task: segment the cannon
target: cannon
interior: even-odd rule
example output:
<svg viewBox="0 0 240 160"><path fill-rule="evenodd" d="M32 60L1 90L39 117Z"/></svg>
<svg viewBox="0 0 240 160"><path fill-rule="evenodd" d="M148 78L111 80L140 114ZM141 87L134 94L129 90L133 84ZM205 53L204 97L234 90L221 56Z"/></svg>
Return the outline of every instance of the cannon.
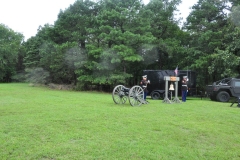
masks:
<svg viewBox="0 0 240 160"><path fill-rule="evenodd" d="M117 104L125 104L126 101L129 100L129 102L131 105L132 106L139 106L143 104L147 104L148 102L144 100L144 92L143 88L137 85L132 87L133 88L128 88L122 85L117 85L113 90L112 95L113 101Z"/></svg>

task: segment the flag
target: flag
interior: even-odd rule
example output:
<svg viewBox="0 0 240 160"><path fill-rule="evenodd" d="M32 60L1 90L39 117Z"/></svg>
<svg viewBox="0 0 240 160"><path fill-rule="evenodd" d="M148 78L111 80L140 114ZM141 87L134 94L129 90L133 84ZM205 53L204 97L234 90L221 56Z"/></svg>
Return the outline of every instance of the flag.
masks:
<svg viewBox="0 0 240 160"><path fill-rule="evenodd" d="M178 72L178 65L174 71L176 76L177 76Z"/></svg>

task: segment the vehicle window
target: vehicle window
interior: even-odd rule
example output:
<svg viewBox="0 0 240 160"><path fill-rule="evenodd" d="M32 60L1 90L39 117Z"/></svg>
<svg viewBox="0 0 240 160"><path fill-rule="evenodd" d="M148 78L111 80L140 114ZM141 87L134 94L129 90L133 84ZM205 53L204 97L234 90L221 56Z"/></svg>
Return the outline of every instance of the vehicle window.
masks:
<svg viewBox="0 0 240 160"><path fill-rule="evenodd" d="M236 81L234 84L235 87L240 87L240 81Z"/></svg>

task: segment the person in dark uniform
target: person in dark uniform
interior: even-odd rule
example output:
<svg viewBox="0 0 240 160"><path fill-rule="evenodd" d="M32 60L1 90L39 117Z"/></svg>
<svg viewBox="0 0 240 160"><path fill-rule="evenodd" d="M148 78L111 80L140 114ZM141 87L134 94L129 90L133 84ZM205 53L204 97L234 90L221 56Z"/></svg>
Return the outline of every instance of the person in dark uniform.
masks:
<svg viewBox="0 0 240 160"><path fill-rule="evenodd" d="M149 79L147 82L147 75L142 76L143 79L141 80L140 85L143 89L144 91L144 99L146 102L146 97L148 92L147 88L147 84L151 83L150 82Z"/></svg>
<svg viewBox="0 0 240 160"><path fill-rule="evenodd" d="M187 84L188 79L187 76L183 76L182 84L181 88L182 92L182 102L186 102L187 93L188 89Z"/></svg>

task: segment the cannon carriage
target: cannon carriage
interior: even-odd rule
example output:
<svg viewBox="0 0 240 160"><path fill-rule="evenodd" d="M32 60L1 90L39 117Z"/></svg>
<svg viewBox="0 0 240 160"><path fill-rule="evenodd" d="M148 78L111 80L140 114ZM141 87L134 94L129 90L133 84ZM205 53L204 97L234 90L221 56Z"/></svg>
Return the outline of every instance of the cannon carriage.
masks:
<svg viewBox="0 0 240 160"><path fill-rule="evenodd" d="M112 95L113 101L117 104L125 104L128 99L131 106L139 106L143 104L147 104L148 102L144 100L144 92L143 88L137 85L132 87L133 88L128 88L122 85L117 85L113 90Z"/></svg>

